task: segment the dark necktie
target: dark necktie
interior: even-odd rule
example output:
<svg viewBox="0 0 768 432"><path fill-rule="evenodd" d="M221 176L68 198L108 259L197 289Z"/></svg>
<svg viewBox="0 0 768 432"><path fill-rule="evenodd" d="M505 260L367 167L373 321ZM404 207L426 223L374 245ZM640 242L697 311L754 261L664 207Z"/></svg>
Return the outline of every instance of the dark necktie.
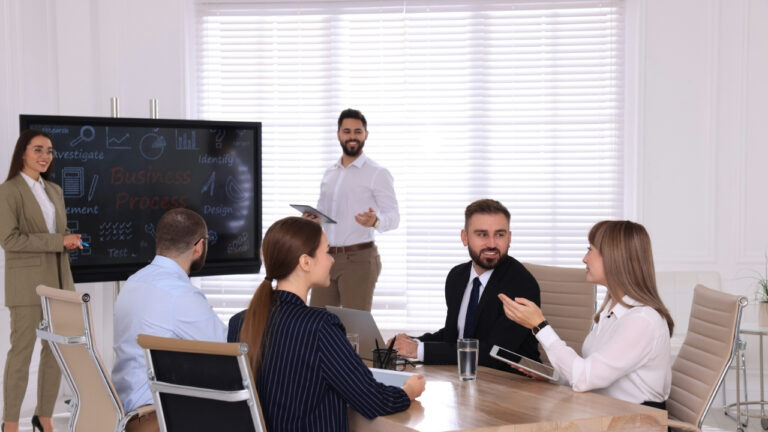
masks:
<svg viewBox="0 0 768 432"><path fill-rule="evenodd" d="M471 338L473 334L473 329L475 314L477 308L479 297L479 292L481 285L481 283L478 276L473 279L473 285L469 300L467 307L463 335L464 338Z"/></svg>

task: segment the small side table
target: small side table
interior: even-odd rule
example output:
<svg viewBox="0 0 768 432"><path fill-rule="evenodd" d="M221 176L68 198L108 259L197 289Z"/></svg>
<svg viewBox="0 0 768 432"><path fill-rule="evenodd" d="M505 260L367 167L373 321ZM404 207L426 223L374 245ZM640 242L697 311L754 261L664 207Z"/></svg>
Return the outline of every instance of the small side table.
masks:
<svg viewBox="0 0 768 432"><path fill-rule="evenodd" d="M737 366L737 402L728 405L727 408L730 412L738 405L742 408L741 412L746 416L750 418L760 418L763 430L768 430L768 415L765 410L768 403L765 398L764 387L764 357L763 336L768 334L768 303L751 302L743 309L740 327L740 338L744 335L758 335L759 351L760 400L752 401L740 401L739 386L739 374L740 368ZM759 412L749 410L750 406L755 407L759 406ZM737 421L738 430L742 430L740 417ZM738 352L737 358L742 353Z"/></svg>

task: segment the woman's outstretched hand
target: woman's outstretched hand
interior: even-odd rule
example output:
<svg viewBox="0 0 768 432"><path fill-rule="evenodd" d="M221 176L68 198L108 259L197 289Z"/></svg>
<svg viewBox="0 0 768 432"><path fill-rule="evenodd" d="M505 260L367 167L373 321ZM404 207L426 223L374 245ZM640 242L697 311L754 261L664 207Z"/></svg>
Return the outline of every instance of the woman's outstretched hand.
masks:
<svg viewBox="0 0 768 432"><path fill-rule="evenodd" d="M497 295L503 304L505 315L510 319L525 327L530 329L536 326L546 319L538 306L533 302L525 298L517 297L513 300L504 294Z"/></svg>

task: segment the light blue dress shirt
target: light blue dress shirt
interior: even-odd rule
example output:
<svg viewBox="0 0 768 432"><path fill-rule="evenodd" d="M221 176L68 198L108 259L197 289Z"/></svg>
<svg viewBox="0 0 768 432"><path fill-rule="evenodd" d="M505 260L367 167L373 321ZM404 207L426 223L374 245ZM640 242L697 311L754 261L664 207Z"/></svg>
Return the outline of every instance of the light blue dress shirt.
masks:
<svg viewBox="0 0 768 432"><path fill-rule="evenodd" d="M137 335L142 334L191 340L226 342L227 328L214 312L203 293L191 283L185 271L172 259L157 255L151 263L130 277L122 288L115 303L114 320L114 340L115 362L112 374L113 382L126 411L132 410L140 406L154 403L148 384L144 353L136 341Z"/></svg>

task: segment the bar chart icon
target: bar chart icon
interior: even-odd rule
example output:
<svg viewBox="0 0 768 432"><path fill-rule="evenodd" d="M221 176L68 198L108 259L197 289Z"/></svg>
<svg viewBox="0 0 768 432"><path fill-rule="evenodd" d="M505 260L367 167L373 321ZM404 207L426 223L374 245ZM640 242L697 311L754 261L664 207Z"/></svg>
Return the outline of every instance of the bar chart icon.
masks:
<svg viewBox="0 0 768 432"><path fill-rule="evenodd" d="M180 134L178 130L176 130L176 150L197 150L196 141L196 131L184 131Z"/></svg>

